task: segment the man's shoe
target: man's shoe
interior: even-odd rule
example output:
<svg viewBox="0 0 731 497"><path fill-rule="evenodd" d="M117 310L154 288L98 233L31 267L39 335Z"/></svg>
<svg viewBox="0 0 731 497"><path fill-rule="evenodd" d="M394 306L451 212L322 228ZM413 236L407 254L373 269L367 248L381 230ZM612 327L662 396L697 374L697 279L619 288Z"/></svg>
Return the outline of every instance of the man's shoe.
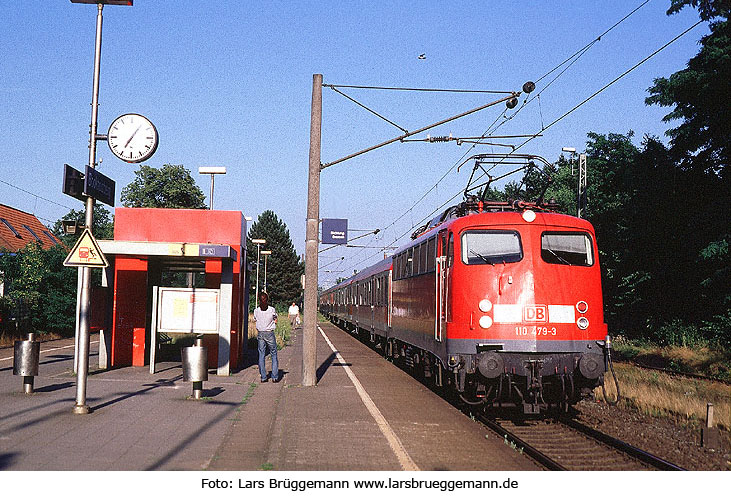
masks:
<svg viewBox="0 0 731 497"><path fill-rule="evenodd" d="M260 380L261 383L265 383L268 382L268 378L265 378Z"/></svg>
<svg viewBox="0 0 731 497"><path fill-rule="evenodd" d="M280 376L274 379L273 380L274 383L277 383L281 381L282 377Z"/></svg>

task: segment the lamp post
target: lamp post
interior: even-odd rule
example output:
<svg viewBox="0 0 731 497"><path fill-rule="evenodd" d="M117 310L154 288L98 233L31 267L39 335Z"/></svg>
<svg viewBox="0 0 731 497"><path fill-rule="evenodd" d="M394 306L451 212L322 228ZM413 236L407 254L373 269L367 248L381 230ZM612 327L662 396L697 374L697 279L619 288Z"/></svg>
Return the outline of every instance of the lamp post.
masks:
<svg viewBox="0 0 731 497"><path fill-rule="evenodd" d="M252 239L252 243L255 243L257 246L257 264L256 287L256 294L255 305L258 304L259 294L258 288L259 280L259 273L260 249L261 245L266 243L266 239Z"/></svg>
<svg viewBox="0 0 731 497"><path fill-rule="evenodd" d="M264 282L264 292L267 292L267 261L268 255L269 255L273 254L271 250L262 250L261 253L265 257L265 261Z"/></svg>
<svg viewBox="0 0 731 497"><path fill-rule="evenodd" d="M226 167L199 167L198 170L199 174L210 174L211 178L210 194L209 201L209 210L213 210L214 181L215 174L226 174Z"/></svg>
<svg viewBox="0 0 731 497"><path fill-rule="evenodd" d="M76 402L72 410L73 414L88 414L90 409L86 402L88 369L89 363L90 328L91 269L87 266L81 269L81 282L79 296L77 355L75 364L77 376L76 393ZM133 0L71 0L71 3L96 4L97 10L95 47L91 120L90 125L89 154L89 168L94 169L96 165L96 141L100 138L97 132L98 103L103 19L102 13L104 4L133 6ZM94 197L88 196L85 203L85 224L87 228L91 229L93 222Z"/></svg>

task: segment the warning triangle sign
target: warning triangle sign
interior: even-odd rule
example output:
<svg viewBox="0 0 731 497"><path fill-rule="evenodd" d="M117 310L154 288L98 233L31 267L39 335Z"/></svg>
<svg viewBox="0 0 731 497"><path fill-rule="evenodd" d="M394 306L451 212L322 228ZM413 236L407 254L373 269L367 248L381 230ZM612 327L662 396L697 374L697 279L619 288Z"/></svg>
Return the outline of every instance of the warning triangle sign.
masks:
<svg viewBox="0 0 731 497"><path fill-rule="evenodd" d="M103 268L109 265L104 255L101 251L97 242L88 228L86 228L68 255L64 262L64 266L77 266L98 267Z"/></svg>

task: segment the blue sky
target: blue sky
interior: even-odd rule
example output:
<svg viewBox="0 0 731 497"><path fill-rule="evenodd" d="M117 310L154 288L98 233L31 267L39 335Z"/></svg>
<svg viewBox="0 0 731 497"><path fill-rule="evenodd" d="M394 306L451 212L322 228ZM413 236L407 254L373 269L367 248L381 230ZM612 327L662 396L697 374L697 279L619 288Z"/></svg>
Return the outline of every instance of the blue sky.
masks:
<svg viewBox="0 0 731 497"><path fill-rule="evenodd" d="M207 195L210 177L197 174L199 166L227 166L228 174L216 180L215 204L218 209L239 210L254 217L270 208L287 224L298 252L304 253L310 110L313 73L321 73L328 84L519 90L526 80L536 80L638 6L642 1L503 1L483 2L389 1L251 2L235 0L136 0L134 7L105 7L100 91L99 132L104 134L114 117L133 111L148 116L159 129L160 147L146 165L184 164ZM64 162L81 169L87 163L96 7L63 0L0 0L2 58L0 71L0 203L35 213L48 224L83 204L60 193ZM466 185L470 168L450 172L420 203L416 203L468 149L462 144L397 143L324 170L322 174L320 217L349 218L350 228L371 229L389 227L379 240L364 238L365 243L382 246L406 241L397 238ZM499 134L533 134L697 21L697 14L692 8L670 17L664 15L670 0L652 0L598 42L540 96L500 129ZM708 28L701 25L520 150L556 161L563 146L585 147L587 133L634 132L638 144L644 134L662 136L668 126L660 120L667 110L643 105L653 79L683 68ZM414 129L493 100L493 95L392 92L352 89L347 93L405 128ZM328 162L402 133L326 88L323 92L322 162ZM346 275L383 257L373 250L337 248L322 254L320 265L345 257L327 268L344 272L323 274L327 278ZM432 135L480 136L506 109L500 105L432 131ZM137 166L120 161L99 141L100 171L117 181L117 193L132 180ZM481 146L470 153L502 150ZM15 186L49 200L28 195ZM541 80L538 91L550 80Z"/></svg>

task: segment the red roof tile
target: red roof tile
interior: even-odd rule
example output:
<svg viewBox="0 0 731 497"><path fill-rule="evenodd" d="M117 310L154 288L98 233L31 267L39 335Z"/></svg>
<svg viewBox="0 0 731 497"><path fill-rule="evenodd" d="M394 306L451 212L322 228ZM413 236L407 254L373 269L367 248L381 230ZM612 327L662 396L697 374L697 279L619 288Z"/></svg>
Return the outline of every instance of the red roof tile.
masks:
<svg viewBox="0 0 731 497"><path fill-rule="evenodd" d="M5 250L15 251L25 247L28 243L40 241L43 248L47 249L59 242L41 222L33 215L5 205L0 204L0 251Z"/></svg>

